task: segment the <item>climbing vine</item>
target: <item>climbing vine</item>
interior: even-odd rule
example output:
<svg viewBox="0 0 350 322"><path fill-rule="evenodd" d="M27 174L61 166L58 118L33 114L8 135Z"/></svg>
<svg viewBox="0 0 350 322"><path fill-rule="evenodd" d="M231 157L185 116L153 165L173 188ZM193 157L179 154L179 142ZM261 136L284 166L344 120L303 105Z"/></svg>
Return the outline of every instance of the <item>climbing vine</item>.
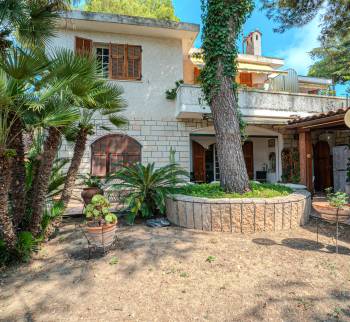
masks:
<svg viewBox="0 0 350 322"><path fill-rule="evenodd" d="M203 33L202 40L203 58L205 66L201 73L201 78L202 86L206 100L211 105L213 97L219 92L222 79L217 71L222 70L221 76L226 76L232 78L232 87L237 100L237 85L235 81L235 77L237 73L237 59L238 51L236 41L244 23L254 8L254 4L253 0L201 0L202 6Z"/></svg>

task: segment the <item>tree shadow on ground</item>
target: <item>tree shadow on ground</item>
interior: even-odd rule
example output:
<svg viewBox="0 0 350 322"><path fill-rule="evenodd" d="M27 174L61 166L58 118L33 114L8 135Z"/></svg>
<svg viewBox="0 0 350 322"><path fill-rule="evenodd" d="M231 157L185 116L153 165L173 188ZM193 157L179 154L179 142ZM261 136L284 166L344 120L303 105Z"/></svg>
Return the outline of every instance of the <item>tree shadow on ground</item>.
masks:
<svg viewBox="0 0 350 322"><path fill-rule="evenodd" d="M325 253L336 253L335 236L333 231L334 225L327 223L323 223L322 231L319 230L320 237L324 240L324 236L325 237L331 238L330 242L326 243L319 241L317 243L315 221L311 221L307 226L303 226L302 228L310 232L314 233L315 237L314 240L303 238L288 238L284 239L279 243L271 239L265 238L255 238L251 240L256 244L269 247L272 246L282 246L287 247L293 249L305 251L313 251ZM350 243L350 226L343 225L341 229L341 233L339 241ZM342 245L338 245L338 253L342 255L350 255L350 248L346 247Z"/></svg>
<svg viewBox="0 0 350 322"><path fill-rule="evenodd" d="M0 321L16 321L20 319L27 321L35 321L37 314L49 313L52 308L54 301L55 314L66 312L74 304L70 302L70 296L63 296L57 297L57 294L68 294L79 287L80 291L79 296L83 299L95 286L92 268L103 262L108 264L111 257L127 254L133 257L132 261L123 263L118 270L118 274L129 276L135 273L146 265L154 266L155 270L159 268L159 262L165 257L171 257L175 260L187 259L193 253L196 237L196 232L174 227L169 228L149 228L144 225L132 226L123 226L117 229L118 239L117 245L106 254L93 252L90 260L88 260L88 244L82 233L81 229L76 226L74 221L63 222L63 227L57 237L49 242L33 260L31 264L10 268L4 278L0 275L0 287L2 282L7 286L0 291L0 302L7 302L16 297L21 304L21 312L6 313L1 317ZM21 294L15 291L26 287L31 290L30 296L35 299L30 305L26 305L26 298ZM45 250L53 246L54 252L48 256L45 255ZM36 265L36 269L32 270L30 265ZM49 284L53 280L60 283ZM0 312L2 308L0 303Z"/></svg>
<svg viewBox="0 0 350 322"><path fill-rule="evenodd" d="M288 283L278 283L273 279L268 282L260 286L263 291L259 290L264 294L259 294L260 296L250 308L245 310L239 315L234 317L233 321L264 321L268 319L269 314L269 310L280 312L279 317L281 321L347 321L350 317L350 308L349 304L350 298L350 293L347 291L341 291L337 289L330 290L326 295L320 296L315 296L305 295L304 289L311 285L300 281L291 281ZM321 313L316 305L320 305L327 301L335 306L329 306L327 313ZM280 295L269 295L271 288L278 289Z"/></svg>

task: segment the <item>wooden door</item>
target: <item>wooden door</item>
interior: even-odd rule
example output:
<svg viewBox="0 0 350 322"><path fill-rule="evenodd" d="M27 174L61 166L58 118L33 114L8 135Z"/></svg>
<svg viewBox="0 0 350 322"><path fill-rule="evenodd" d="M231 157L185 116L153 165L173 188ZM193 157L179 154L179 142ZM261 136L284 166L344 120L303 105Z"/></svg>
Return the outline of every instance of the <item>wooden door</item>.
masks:
<svg viewBox="0 0 350 322"><path fill-rule="evenodd" d="M246 141L243 145L243 152L246 165L249 179L251 180L254 179L254 168L253 149L253 142L249 141Z"/></svg>
<svg viewBox="0 0 350 322"><path fill-rule="evenodd" d="M192 141L192 148L193 164L193 168L194 180L197 182L204 182L206 181L205 160L205 149L198 143L194 141Z"/></svg>
<svg viewBox="0 0 350 322"><path fill-rule="evenodd" d="M315 191L323 191L327 188L332 186L331 171L331 163L330 148L328 142L324 141L320 141L315 145L314 152L314 165L315 187Z"/></svg>

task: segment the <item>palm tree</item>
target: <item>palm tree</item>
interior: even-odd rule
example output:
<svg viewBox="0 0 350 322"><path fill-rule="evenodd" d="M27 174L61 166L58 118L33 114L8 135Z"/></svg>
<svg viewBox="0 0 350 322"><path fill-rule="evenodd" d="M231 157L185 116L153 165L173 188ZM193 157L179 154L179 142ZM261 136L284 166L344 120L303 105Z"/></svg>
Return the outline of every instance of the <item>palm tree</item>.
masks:
<svg viewBox="0 0 350 322"><path fill-rule="evenodd" d="M97 71L97 66L93 57L76 55L73 51L64 49L56 51L50 58L49 73L41 82L57 82L62 79L68 80L64 88L59 95L55 95L53 99L42 109L42 118L39 123L47 130L47 136L44 145L40 163L35 175L33 183L33 191L32 195L36 197L31 200L30 208L32 212L30 230L35 236L39 233L41 221L45 207L45 201L50 179L50 175L54 161L60 146L62 134L74 124L80 117L80 97L84 97L84 100L91 103L92 98L100 94L96 91L87 91L88 85L93 88L93 86Z"/></svg>
<svg viewBox="0 0 350 322"><path fill-rule="evenodd" d="M0 24L1 28L0 37L0 52L3 52L13 45L13 40L12 35L16 34L16 42L22 43L22 46L32 48L45 47L49 40L54 34L56 20L59 16L60 12L68 9L71 2L70 0L0 0Z"/></svg>
<svg viewBox="0 0 350 322"><path fill-rule="evenodd" d="M94 82L86 83L86 89L83 96L77 98L79 105L81 108L81 116L79 122L75 127L76 133L74 137L75 142L74 151L71 163L67 173L65 183L61 197L64 207L66 208L70 200L80 165L85 151L88 135L92 135L94 132L93 130L95 126L93 118L97 113L107 116L110 122L117 127L124 125L127 121L122 117L117 114L127 106L121 96L123 91L119 86L97 78Z"/></svg>
<svg viewBox="0 0 350 322"><path fill-rule="evenodd" d="M33 180L33 196L31 206L31 213L30 230L34 236L38 235L41 221L45 207L46 196L49 186L51 171L60 146L63 129L70 125L78 119L80 115L78 109L71 106L69 101L67 98L67 90L65 89L53 97L43 109L40 122L43 127L47 129L47 135L43 145L43 151L40 157L40 162Z"/></svg>
<svg viewBox="0 0 350 322"><path fill-rule="evenodd" d="M9 205L8 192L10 187L11 181L11 170L10 165L11 159L14 155L14 151L8 148L10 139L10 129L13 123L14 119L13 115L9 115L13 113L7 108L1 106L0 115L0 183L0 223L2 227L5 242L8 249L12 250L16 247L17 238L13 224L11 218L9 214ZM3 80L1 78L1 83Z"/></svg>

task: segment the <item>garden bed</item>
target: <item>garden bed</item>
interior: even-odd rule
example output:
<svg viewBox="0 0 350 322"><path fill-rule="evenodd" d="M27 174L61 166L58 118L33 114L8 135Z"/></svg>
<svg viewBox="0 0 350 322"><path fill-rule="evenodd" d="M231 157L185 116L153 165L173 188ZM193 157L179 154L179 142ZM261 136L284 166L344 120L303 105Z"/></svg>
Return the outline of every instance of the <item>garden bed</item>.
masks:
<svg viewBox="0 0 350 322"><path fill-rule="evenodd" d="M225 194L218 185L195 185L182 188L180 192L188 194L177 194L167 198L166 206L168 219L174 224L182 227L207 231L215 231L245 233L251 233L265 231L278 231L291 229L295 227L304 225L308 222L311 209L311 194L306 191L302 191L292 192L291 189L277 185L255 185L259 188L252 187L252 191L242 196L237 194Z"/></svg>

